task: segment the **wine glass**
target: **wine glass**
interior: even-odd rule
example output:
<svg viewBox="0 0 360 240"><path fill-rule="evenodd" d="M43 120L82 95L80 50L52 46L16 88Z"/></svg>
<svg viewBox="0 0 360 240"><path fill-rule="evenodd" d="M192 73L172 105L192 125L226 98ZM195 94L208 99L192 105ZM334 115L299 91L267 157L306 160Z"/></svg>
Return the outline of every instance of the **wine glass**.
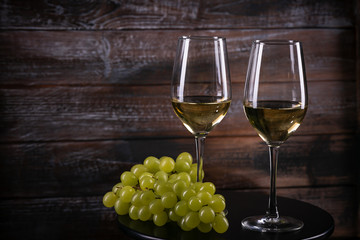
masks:
<svg viewBox="0 0 360 240"><path fill-rule="evenodd" d="M303 222L292 217L280 216L277 208L276 189L276 180L279 148L300 125L306 114L308 103L306 77L301 42L290 40L258 40L253 42L251 50L245 86L243 105L246 117L262 139L269 146L270 168L270 190L268 208L264 216L254 216L245 218L242 222L242 226L247 229L264 232L287 232L299 230L303 227Z"/></svg>
<svg viewBox="0 0 360 240"><path fill-rule="evenodd" d="M221 37L199 36L183 36L178 39L177 50L174 63L171 87L171 100L174 111L188 131L195 136L196 150L197 172L196 181L200 183L203 179L203 150L206 137L209 133L225 116L230 106L231 100L231 84L229 71L227 54L226 39Z"/></svg>

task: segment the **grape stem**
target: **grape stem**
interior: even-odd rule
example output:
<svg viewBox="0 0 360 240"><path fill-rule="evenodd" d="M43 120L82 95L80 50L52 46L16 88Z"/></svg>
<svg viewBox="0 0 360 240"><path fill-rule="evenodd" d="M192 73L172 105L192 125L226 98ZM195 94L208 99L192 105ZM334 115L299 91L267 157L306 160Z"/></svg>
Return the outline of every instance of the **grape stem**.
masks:
<svg viewBox="0 0 360 240"><path fill-rule="evenodd" d="M206 137L206 135L199 135L201 136L196 135L195 138L196 151L197 169L197 182L202 182L203 178L202 174L203 170L203 159L204 145Z"/></svg>
<svg viewBox="0 0 360 240"><path fill-rule="evenodd" d="M119 186L121 187L116 187L116 191L114 192L118 192L117 191L122 189L123 188L125 187L123 186ZM132 186L132 188L134 188L136 190L140 190L141 189L140 186Z"/></svg>

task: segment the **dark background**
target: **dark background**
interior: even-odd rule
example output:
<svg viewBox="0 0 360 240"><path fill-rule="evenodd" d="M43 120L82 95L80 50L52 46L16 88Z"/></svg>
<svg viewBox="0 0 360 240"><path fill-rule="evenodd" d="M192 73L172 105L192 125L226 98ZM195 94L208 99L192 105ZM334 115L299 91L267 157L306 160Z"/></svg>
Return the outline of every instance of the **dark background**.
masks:
<svg viewBox="0 0 360 240"><path fill-rule="evenodd" d="M219 35L227 38L233 93L233 101L228 114L208 137L205 148L205 172L207 181L213 181L219 189L234 189L244 191L268 191L268 149L248 123L242 111L242 95L251 41L258 39L295 39L303 42L309 90L309 110L303 124L281 149L278 176L278 194L308 202L327 210L334 217L336 226L332 239L359 237L359 166L360 80L359 1L318 0L274 1L189 0L73 1L47 0L31 1L9 0L0 2L0 76L0 238L5 239L113 239L125 238L114 224L115 212L102 206L101 197L117 182L122 171L152 155L159 157L166 155L174 157L182 151L194 152L194 140L174 114L170 102L170 81L177 40L180 35Z"/></svg>

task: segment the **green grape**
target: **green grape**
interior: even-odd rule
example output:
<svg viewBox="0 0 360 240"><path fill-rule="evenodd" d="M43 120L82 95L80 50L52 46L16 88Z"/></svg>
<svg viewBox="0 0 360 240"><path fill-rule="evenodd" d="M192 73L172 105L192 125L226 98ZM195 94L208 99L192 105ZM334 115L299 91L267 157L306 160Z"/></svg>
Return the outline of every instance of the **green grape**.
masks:
<svg viewBox="0 0 360 240"><path fill-rule="evenodd" d="M140 175L139 180L140 181L143 177L148 176L152 178L153 178L153 174L149 172L144 172Z"/></svg>
<svg viewBox="0 0 360 240"><path fill-rule="evenodd" d="M197 182L197 170L190 170L189 174L191 178L191 182L193 183Z"/></svg>
<svg viewBox="0 0 360 240"><path fill-rule="evenodd" d="M209 192L212 195L214 195L216 190L215 185L213 183L209 182L204 182L201 188L200 187L200 191L205 191Z"/></svg>
<svg viewBox="0 0 360 240"><path fill-rule="evenodd" d="M149 172L154 173L158 171L159 171L159 164L160 162L158 158L151 156L147 157L144 161L144 165L148 170Z"/></svg>
<svg viewBox="0 0 360 240"><path fill-rule="evenodd" d="M165 225L168 219L168 216L166 212L163 211L153 215L153 221L156 226L161 226Z"/></svg>
<svg viewBox="0 0 360 240"><path fill-rule="evenodd" d="M180 172L179 174L178 172L178 179L183 180L187 185L188 186L190 185L191 181L191 177L188 173L184 172Z"/></svg>
<svg viewBox="0 0 360 240"><path fill-rule="evenodd" d="M211 202L212 198L212 196L209 192L203 191L199 191L196 195L201 201L204 204L202 205L207 205Z"/></svg>
<svg viewBox="0 0 360 240"><path fill-rule="evenodd" d="M133 166L130 171L139 179L139 178L141 175L143 173L148 171L147 167L146 167L142 164L137 164Z"/></svg>
<svg viewBox="0 0 360 240"><path fill-rule="evenodd" d="M185 222L185 217L182 217L178 222L178 224L181 228L183 231L189 231L193 229L193 228L188 227Z"/></svg>
<svg viewBox="0 0 360 240"><path fill-rule="evenodd" d="M196 181L197 183L197 164L195 163L193 164L192 164L189 172L188 172L191 178L191 182L195 183ZM203 181L205 175L203 169L201 173L200 183L201 181L202 183L202 179Z"/></svg>
<svg viewBox="0 0 360 240"><path fill-rule="evenodd" d="M138 214L139 208L139 207L132 205L131 205L129 209L129 217L133 220L138 220L139 218Z"/></svg>
<svg viewBox="0 0 360 240"><path fill-rule="evenodd" d="M190 171L191 165L192 164L188 164L190 163L184 159L177 159L175 163L175 168L174 170L179 173L182 172L186 172Z"/></svg>
<svg viewBox="0 0 360 240"><path fill-rule="evenodd" d="M192 229L197 227L200 223L200 220L197 212L189 212L184 216L185 220L184 219L186 226Z"/></svg>
<svg viewBox="0 0 360 240"><path fill-rule="evenodd" d="M135 192L131 200L131 204L138 207L142 205L142 202L140 197L142 193L141 191L136 191L138 192Z"/></svg>
<svg viewBox="0 0 360 240"><path fill-rule="evenodd" d="M197 192L199 192L201 187L202 187L202 184L204 183L200 182L196 182L192 184L193 189Z"/></svg>
<svg viewBox="0 0 360 240"><path fill-rule="evenodd" d="M224 201L225 201L225 197L223 195L219 194L214 194L214 196L216 196L220 198Z"/></svg>
<svg viewBox="0 0 360 240"><path fill-rule="evenodd" d="M170 191L173 191L173 184L175 183L171 182L168 181L167 184L170 189Z"/></svg>
<svg viewBox="0 0 360 240"><path fill-rule="evenodd" d="M165 208L170 208L174 207L177 202L177 197L175 193L173 192L168 192L164 193L161 197L161 200Z"/></svg>
<svg viewBox="0 0 360 240"><path fill-rule="evenodd" d="M143 177L139 180L139 182L140 188L144 191L149 189L153 189L154 188L155 180L155 179L149 176L145 176Z"/></svg>
<svg viewBox="0 0 360 240"><path fill-rule="evenodd" d="M168 216L170 220L176 222L180 220L181 218L180 216L176 214L174 209L172 208L173 209L169 209Z"/></svg>
<svg viewBox="0 0 360 240"><path fill-rule="evenodd" d="M115 210L118 215L125 215L129 213L129 211L130 203L128 203L122 202L120 198L118 198L115 202L114 206Z"/></svg>
<svg viewBox="0 0 360 240"><path fill-rule="evenodd" d="M186 182L180 179L178 180L176 180L173 185L173 190L179 198L180 197L182 193L186 188L187 190L187 186Z"/></svg>
<svg viewBox="0 0 360 240"><path fill-rule="evenodd" d="M121 183L117 183L117 184L113 186L112 190L116 195L117 193L117 191L121 189L123 188L121 187L124 187L123 183L119 182Z"/></svg>
<svg viewBox="0 0 360 240"><path fill-rule="evenodd" d="M141 206L140 208L139 206L138 215L139 219L142 221L146 221L150 219L152 215L150 211L148 206Z"/></svg>
<svg viewBox="0 0 360 240"><path fill-rule="evenodd" d="M130 186L124 186L120 191L119 198L120 196L121 201L126 202L131 202L132 198L135 193L136 192L134 188Z"/></svg>
<svg viewBox="0 0 360 240"><path fill-rule="evenodd" d="M147 176L146 176L142 178L141 179L139 183L139 187L140 185L141 190L146 191L144 190L154 189L155 181L156 180L151 177Z"/></svg>
<svg viewBox="0 0 360 240"><path fill-rule="evenodd" d="M129 171L126 171L122 173L120 178L122 183L123 183L124 186L134 186L138 184L138 179L135 175L135 174Z"/></svg>
<svg viewBox="0 0 360 240"><path fill-rule="evenodd" d="M145 191L143 191L140 196L141 203L144 205L148 206L150 202L154 200L155 199L155 195L153 191L149 190Z"/></svg>
<svg viewBox="0 0 360 240"><path fill-rule="evenodd" d="M224 210L226 205L224 200L217 196L213 196L211 201L210 201L209 205L214 211L218 213L223 211Z"/></svg>
<svg viewBox="0 0 360 240"><path fill-rule="evenodd" d="M103 205L106 207L110 208L114 206L116 199L117 201L117 196L113 193L115 192L107 192L103 197Z"/></svg>
<svg viewBox="0 0 360 240"><path fill-rule="evenodd" d="M179 154L176 160L176 161L180 161L178 160L182 161L183 160L189 163L189 165L191 165L193 161L192 155L190 153L186 152L183 152Z"/></svg>
<svg viewBox="0 0 360 240"><path fill-rule="evenodd" d="M178 179L178 174L174 173L175 174L171 174L168 179L168 182L173 183L177 181Z"/></svg>
<svg viewBox="0 0 360 240"><path fill-rule="evenodd" d="M166 182L168 181L168 174L166 172L162 171L157 171L159 172L156 172L154 176L155 176L155 179L160 180Z"/></svg>
<svg viewBox="0 0 360 240"><path fill-rule="evenodd" d="M156 179L153 186L153 189L152 189L155 193L155 190L157 187L159 183L158 179L157 181ZM161 182L163 182L162 180Z"/></svg>
<svg viewBox="0 0 360 240"><path fill-rule="evenodd" d="M210 182L197 182L197 163L193 164L191 154L184 152L179 154L175 161L170 157L164 156L159 159L151 156L146 158L143 164L136 164L132 166L130 171L123 172L120 177L121 182L113 186L112 191L105 194L103 198L103 206L110 207L114 206L115 210L118 215L124 215L128 214L131 219L145 221L152 219L155 225L159 227L165 225L167 221L174 221L185 231L189 231L197 227L200 232L208 233L213 227L216 232L221 233L227 230L229 225L225 215L225 198L220 194L215 194L216 189L214 184Z"/></svg>
<svg viewBox="0 0 360 240"><path fill-rule="evenodd" d="M181 200L185 200L185 201L189 200L189 198L196 195L196 194L195 190L191 188L186 188L188 189L185 189L181 195Z"/></svg>
<svg viewBox="0 0 360 240"><path fill-rule="evenodd" d="M154 184L154 189L156 194L160 196L161 196L165 193L171 191L172 191L172 185L170 183L159 180L156 183L156 187Z"/></svg>
<svg viewBox="0 0 360 240"><path fill-rule="evenodd" d="M164 171L164 172L168 173L174 170L175 165L175 161L170 157L164 156L160 158L160 164L159 166L160 170Z"/></svg>
<svg viewBox="0 0 360 240"><path fill-rule="evenodd" d="M208 206L203 206L199 211L199 218L201 222L206 223L210 223L214 221L215 217L215 212L212 208Z"/></svg>
<svg viewBox="0 0 360 240"><path fill-rule="evenodd" d="M216 214L221 215L225 217L226 217L227 213L227 210L225 210Z"/></svg>
<svg viewBox="0 0 360 240"><path fill-rule="evenodd" d="M196 227L198 228L200 232L207 233L211 231L212 229L212 223L206 223L200 222L200 224Z"/></svg>
<svg viewBox="0 0 360 240"><path fill-rule="evenodd" d="M227 231L229 226L228 220L224 216L220 215L216 215L214 220L213 225L214 230L218 233L223 233Z"/></svg>
<svg viewBox="0 0 360 240"><path fill-rule="evenodd" d="M174 211L176 214L177 215L181 217L186 215L189 211L189 209L187 205L187 202L182 200L178 202L177 202L175 206L174 207Z"/></svg>
<svg viewBox="0 0 360 240"><path fill-rule="evenodd" d="M164 208L164 207L160 199L156 199L152 200L149 204L149 209L152 214L157 214L161 212L163 212Z"/></svg>
<svg viewBox="0 0 360 240"><path fill-rule="evenodd" d="M199 198L195 196L191 196L188 200L187 204L190 210L195 211L199 211L203 205L200 199L201 198Z"/></svg>

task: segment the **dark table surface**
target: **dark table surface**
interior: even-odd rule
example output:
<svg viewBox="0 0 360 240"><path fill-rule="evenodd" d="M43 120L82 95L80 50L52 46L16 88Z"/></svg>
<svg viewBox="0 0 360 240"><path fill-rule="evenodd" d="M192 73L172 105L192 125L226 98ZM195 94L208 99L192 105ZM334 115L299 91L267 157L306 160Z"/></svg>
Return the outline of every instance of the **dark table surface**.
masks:
<svg viewBox="0 0 360 240"><path fill-rule="evenodd" d="M223 191L222 193L226 199L228 213L227 217L229 221L229 228L227 232L223 234L218 234L212 230L211 232L204 234L195 229L189 232L184 232L174 223L168 223L162 227L157 227L151 222L132 221L128 216L119 216L118 221L119 231L123 231L128 236L135 239L184 239L188 240L209 239L207 240L217 239L221 240L242 239L262 240L263 239L270 240L274 239L279 240L284 240L327 239L332 233L334 229L334 221L331 215L325 211L311 204L296 200L282 197L278 197L278 206L280 215L296 217L304 222L304 227L299 231L288 233L264 233L251 231L243 229L241 225L241 220L248 216L257 215L263 215L266 209L268 198L265 194L249 192Z"/></svg>
<svg viewBox="0 0 360 240"><path fill-rule="evenodd" d="M305 222L304 228L298 232L282 234L267 234L242 230L241 219L251 215L262 215L265 211L267 204L267 195L258 192L220 191L226 198L228 213L227 217L230 223L228 231L223 234L218 234L213 231L207 234L202 234L198 231L183 232L175 223L168 223L163 227L157 227L151 222L132 221L128 216L122 216L118 218L113 208L105 208L102 203L102 196L69 198L46 198L38 200L29 199L19 200L6 200L0 201L1 222L0 227L0 239L25 239L29 240L36 239L68 240L73 239L79 240L100 239L132 240L141 237L146 237L152 239L180 239L189 240L193 239L200 240L204 239L208 240L217 239L221 240L242 239L248 240L267 239L271 240L312 239L325 239L333 232L334 221L328 213L319 208L307 203L282 197L278 197L279 210L281 215L288 215L299 218Z"/></svg>

